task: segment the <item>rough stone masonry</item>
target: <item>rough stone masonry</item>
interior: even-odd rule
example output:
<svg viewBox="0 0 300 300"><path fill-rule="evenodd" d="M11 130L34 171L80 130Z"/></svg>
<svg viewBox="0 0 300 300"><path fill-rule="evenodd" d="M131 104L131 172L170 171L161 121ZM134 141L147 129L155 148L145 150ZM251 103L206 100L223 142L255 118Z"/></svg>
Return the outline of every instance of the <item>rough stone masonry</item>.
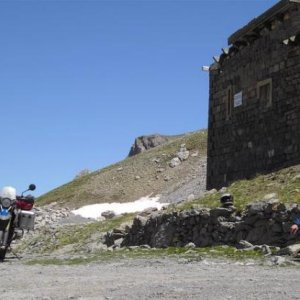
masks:
<svg viewBox="0 0 300 300"><path fill-rule="evenodd" d="M246 210L241 214L237 214L234 206L224 207L220 207L212 209L199 209L187 210L179 212L156 212L147 217L142 215L136 217L133 222L132 226L120 229L115 229L107 233L106 238L106 244L109 246L128 246L147 245L151 247L155 247L162 248L171 246L182 247L190 243L194 243L196 247L201 247L217 245L229 245L238 246L242 241L246 241L256 245L265 245L284 247L295 243L299 237L290 234L290 227L295 216L300 214L300 206L296 205L290 208L277 200L275 194L271 194L266 196L265 200L248 205Z"/></svg>
<svg viewBox="0 0 300 300"><path fill-rule="evenodd" d="M222 55L214 57L215 63L209 67L210 83L209 104L207 181L207 189L220 188L238 179L251 177L259 173L263 173L299 163L300 159L300 103L299 99L300 91L300 0L281 0L274 6L229 37L228 42L229 48L222 48Z"/></svg>

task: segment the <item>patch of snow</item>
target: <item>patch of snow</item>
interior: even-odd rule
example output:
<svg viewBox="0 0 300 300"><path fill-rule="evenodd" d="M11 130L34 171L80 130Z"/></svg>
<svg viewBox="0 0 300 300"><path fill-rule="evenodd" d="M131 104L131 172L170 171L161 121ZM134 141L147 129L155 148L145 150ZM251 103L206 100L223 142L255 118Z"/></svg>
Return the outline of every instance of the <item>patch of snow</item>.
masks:
<svg viewBox="0 0 300 300"><path fill-rule="evenodd" d="M139 199L133 202L121 203L106 203L87 205L80 208L72 211L73 214L78 215L85 218L100 219L102 212L108 211L108 210L112 211L117 215L125 213L129 213L140 212L146 209L151 208L157 208L159 211L163 206L167 206L169 203L159 203L160 196L153 197L147 196Z"/></svg>

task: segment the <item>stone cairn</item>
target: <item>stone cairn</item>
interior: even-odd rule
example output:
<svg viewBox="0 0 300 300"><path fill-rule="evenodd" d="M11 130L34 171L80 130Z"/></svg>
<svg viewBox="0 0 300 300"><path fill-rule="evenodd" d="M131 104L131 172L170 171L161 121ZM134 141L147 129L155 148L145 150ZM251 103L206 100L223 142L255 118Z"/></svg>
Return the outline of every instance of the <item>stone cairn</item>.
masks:
<svg viewBox="0 0 300 300"><path fill-rule="evenodd" d="M250 244L283 247L293 244L299 237L290 234L289 230L293 219L300 214L300 206L296 206L289 208L284 204L278 201L275 194L267 195L263 201L253 203L247 206L246 210L240 214L237 213L233 203L233 199L230 194L226 194L221 197L221 206L213 209L195 209L178 212L154 212L147 216L143 215L138 215L133 221L132 225L122 229L118 228L107 233L105 238L107 246L136 246L147 245L151 247L163 248L171 246L178 247L183 247L191 243L198 247L218 245L231 245L240 248L246 247Z"/></svg>

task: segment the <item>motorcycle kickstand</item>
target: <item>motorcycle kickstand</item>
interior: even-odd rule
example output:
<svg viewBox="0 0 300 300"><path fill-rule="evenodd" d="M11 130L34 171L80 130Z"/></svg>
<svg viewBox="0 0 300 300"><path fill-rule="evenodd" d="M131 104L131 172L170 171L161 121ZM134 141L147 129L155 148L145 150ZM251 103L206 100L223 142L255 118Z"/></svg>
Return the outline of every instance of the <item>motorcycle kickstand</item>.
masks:
<svg viewBox="0 0 300 300"><path fill-rule="evenodd" d="M9 246L9 249L14 256L19 260L21 260L21 258L16 252L12 250L11 246Z"/></svg>

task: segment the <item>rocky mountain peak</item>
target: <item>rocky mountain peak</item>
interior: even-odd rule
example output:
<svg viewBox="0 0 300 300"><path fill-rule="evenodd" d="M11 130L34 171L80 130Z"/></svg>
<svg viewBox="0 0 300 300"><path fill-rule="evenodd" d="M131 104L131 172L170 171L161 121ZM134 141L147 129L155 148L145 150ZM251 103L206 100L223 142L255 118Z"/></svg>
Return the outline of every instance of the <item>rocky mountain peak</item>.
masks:
<svg viewBox="0 0 300 300"><path fill-rule="evenodd" d="M153 148L163 144L169 141L171 137L161 135L159 134L154 134L150 135L146 135L142 136L136 138L133 145L132 145L128 156L130 157L145 151L151 148Z"/></svg>

